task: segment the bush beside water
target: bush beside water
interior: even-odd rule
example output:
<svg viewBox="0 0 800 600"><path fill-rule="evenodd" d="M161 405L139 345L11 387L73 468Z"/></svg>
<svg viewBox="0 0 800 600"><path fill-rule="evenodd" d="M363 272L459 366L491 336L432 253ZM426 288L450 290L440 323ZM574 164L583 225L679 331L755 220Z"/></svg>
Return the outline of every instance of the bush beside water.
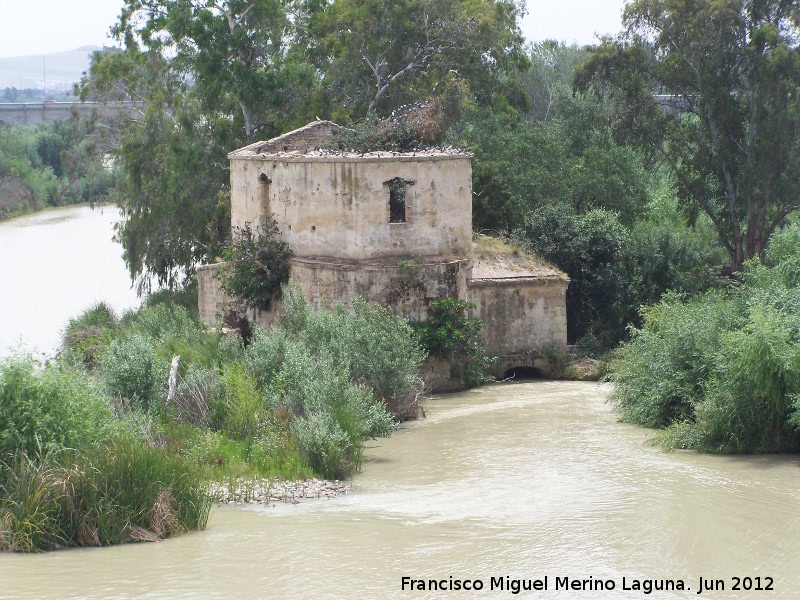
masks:
<svg viewBox="0 0 800 600"><path fill-rule="evenodd" d="M673 295L643 312L643 325L621 349L609 378L616 384L611 397L625 420L651 427L667 428L657 439L667 448L689 448L714 452L783 452L800 450L800 401L800 316L797 311L800 301L800 226L793 225L775 234L766 252L766 264L756 260L746 264L742 283L725 293L710 293L689 299Z"/></svg>
<svg viewBox="0 0 800 600"><path fill-rule="evenodd" d="M162 539L182 531L205 527L212 501L206 481L229 481L237 477L344 478L359 468L365 442L392 433L398 420L415 416L422 387L417 373L425 354L408 324L390 310L356 301L348 308L313 311L300 294L286 293L286 311L277 327L268 331L255 327L251 345L245 348L237 338L209 331L183 307L161 298L119 318L105 305L95 305L68 323L58 359L43 364L25 355L0 362L0 549L24 551ZM168 376L172 357L180 356L175 393L168 399Z"/></svg>

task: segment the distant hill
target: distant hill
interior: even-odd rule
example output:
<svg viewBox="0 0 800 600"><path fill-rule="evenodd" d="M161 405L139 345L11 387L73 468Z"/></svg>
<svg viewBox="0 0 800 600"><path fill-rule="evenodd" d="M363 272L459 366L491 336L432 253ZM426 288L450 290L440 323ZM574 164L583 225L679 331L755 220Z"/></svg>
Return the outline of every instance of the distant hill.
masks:
<svg viewBox="0 0 800 600"><path fill-rule="evenodd" d="M49 54L4 58L0 58L0 91L8 87L23 89L29 88L42 89L43 77L46 72L47 90L60 91L67 91L71 89L73 84L79 82L82 74L89 66L91 53L102 48L95 46L84 46L74 50Z"/></svg>

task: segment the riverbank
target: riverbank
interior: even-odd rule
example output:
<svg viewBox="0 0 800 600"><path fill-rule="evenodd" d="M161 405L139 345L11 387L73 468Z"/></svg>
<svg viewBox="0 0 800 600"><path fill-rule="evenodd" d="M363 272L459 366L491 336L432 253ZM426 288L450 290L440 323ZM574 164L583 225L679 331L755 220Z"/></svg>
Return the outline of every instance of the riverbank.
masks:
<svg viewBox="0 0 800 600"><path fill-rule="evenodd" d="M0 222L6 222L14 219L48 211L70 208L78 209L85 207L98 208L116 207L116 205L105 202L81 202L59 206L38 203L33 198L27 197L19 198L12 200L14 196L7 193L9 185L13 187L13 182L9 184L9 180L15 178L4 178L0 180Z"/></svg>

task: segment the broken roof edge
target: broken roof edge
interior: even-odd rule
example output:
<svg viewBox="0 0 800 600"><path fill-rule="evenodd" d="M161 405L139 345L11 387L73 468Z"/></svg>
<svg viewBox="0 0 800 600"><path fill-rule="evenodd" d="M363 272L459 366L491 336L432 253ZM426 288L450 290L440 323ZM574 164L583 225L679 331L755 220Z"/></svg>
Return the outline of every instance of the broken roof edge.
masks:
<svg viewBox="0 0 800 600"><path fill-rule="evenodd" d="M267 156L300 160L304 157L318 159L342 160L387 159L454 158L471 158L472 154L468 151L451 148L422 148L409 152L377 151L362 153L352 151L336 149L335 136L346 128L331 121L318 120L269 140L256 142L228 153L228 159L262 159Z"/></svg>
<svg viewBox="0 0 800 600"><path fill-rule="evenodd" d="M305 152L318 146L331 142L334 136L344 129L339 125L330 121L318 120L296 129L266 141L260 141L230 152L228 158L263 155L264 154L276 154L280 152Z"/></svg>

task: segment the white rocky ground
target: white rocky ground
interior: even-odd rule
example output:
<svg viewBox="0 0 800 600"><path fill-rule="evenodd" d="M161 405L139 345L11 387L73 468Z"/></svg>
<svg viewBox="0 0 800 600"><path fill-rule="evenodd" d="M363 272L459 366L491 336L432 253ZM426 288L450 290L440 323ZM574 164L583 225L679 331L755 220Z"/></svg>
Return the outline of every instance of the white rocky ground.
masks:
<svg viewBox="0 0 800 600"><path fill-rule="evenodd" d="M304 499L321 498L334 498L338 495L347 493L351 491L350 486L339 480L332 481L316 479L292 481L284 481L276 479L269 479L251 480L239 478L234 482L212 484L212 493L220 504L266 504L278 502L297 503Z"/></svg>

